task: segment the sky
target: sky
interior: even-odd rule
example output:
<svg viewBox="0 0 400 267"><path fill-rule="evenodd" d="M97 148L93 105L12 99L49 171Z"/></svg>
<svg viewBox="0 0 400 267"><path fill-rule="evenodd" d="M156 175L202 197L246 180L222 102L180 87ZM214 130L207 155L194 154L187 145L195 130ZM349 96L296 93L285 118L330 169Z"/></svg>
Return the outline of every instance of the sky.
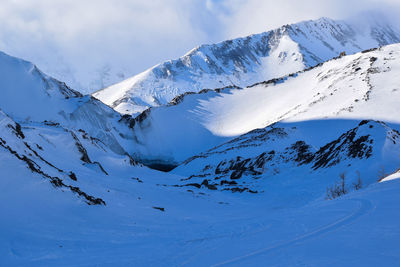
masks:
<svg viewBox="0 0 400 267"><path fill-rule="evenodd" d="M163 61L180 57L193 48L204 43L212 43L232 38L265 31L282 25L325 16L338 19L349 17L361 12L378 9L393 14L400 14L399 0L268 0L101 0L1 0L0 13L0 50L14 56L20 57L33 62L45 72L59 79L65 79L69 85L86 93L139 73Z"/></svg>

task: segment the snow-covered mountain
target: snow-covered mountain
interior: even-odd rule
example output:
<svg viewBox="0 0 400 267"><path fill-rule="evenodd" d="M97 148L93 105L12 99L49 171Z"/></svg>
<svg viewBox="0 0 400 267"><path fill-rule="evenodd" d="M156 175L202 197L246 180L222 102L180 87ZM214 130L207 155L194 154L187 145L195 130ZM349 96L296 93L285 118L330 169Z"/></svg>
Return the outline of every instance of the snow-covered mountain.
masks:
<svg viewBox="0 0 400 267"><path fill-rule="evenodd" d="M113 150L118 153L126 153L123 147L129 147L124 145L132 134L130 130L125 124L120 122L121 116L112 109L90 96L85 96L74 90L68 87L63 83L50 77L43 73L34 64L0 53L0 69L2 73L0 80L1 95L0 102L0 109L14 120L22 124L27 124L36 123L50 125L50 124L59 125L76 130L83 129L92 136L100 139Z"/></svg>
<svg viewBox="0 0 400 267"><path fill-rule="evenodd" d="M0 170L0 177L6 177L12 175L16 168L28 169L32 172L30 176L43 178L56 187L74 192L90 204L106 204L101 198L92 196L88 191L93 190L87 185L85 191L80 190L90 181L80 178L90 176L108 176L117 164L122 168L141 168L139 164L132 159L126 149L132 146L132 133L128 126L121 120L121 115L106 105L90 96L84 96L68 87L64 84L44 74L34 64L0 53L0 70L2 74L0 78L0 140L2 163Z"/></svg>
<svg viewBox="0 0 400 267"><path fill-rule="evenodd" d="M374 47L400 42L400 32L382 19L376 20L365 20L363 26L344 21L337 21L325 18L314 21L306 21L291 25L287 25L275 30L210 45L203 45L194 49L179 59L167 61L124 81L94 93L94 96L121 113L137 115L148 107L157 106L166 104L175 97L186 92L198 92L203 89L213 89L228 86L247 86L262 81L286 75L318 64L337 56L342 52L350 54Z"/></svg>
<svg viewBox="0 0 400 267"><path fill-rule="evenodd" d="M397 37L388 28L379 28L371 34L361 35L347 25L324 19L317 22L305 22L265 34L279 36L277 50L283 63L270 63L275 51L267 51L268 56L250 60L255 50L246 41L255 40L264 34L233 41L234 51L226 55L227 64L240 64L217 74L204 71L187 85L220 84L215 77L237 77L235 86L222 82L223 87L178 95L167 105L152 108L137 116L123 115L91 96L85 96L43 73L31 63L0 53L0 214L0 266L211 266L258 266L267 264L273 266L359 266L377 265L394 266L400 261L398 244L400 237L398 206L400 183L399 177L400 157L400 43L332 59L342 50L355 53L369 43L360 36L368 36L371 46L394 41ZM319 43L321 31L335 37L325 44ZM255 77L262 79L270 75L284 75L246 86ZM285 54L287 44L296 44L297 54ZM142 166L139 162L160 169L176 168L169 172L162 172ZM186 58L201 64L194 56L205 47L201 47ZM267 64L283 67L272 74ZM304 47L294 40L295 32L302 38ZM180 74L175 72L176 85L182 84ZM332 34L332 22L342 31ZM328 45L343 40L330 50ZM264 68L265 76L259 75Z"/></svg>
<svg viewBox="0 0 400 267"><path fill-rule="evenodd" d="M400 123L398 113L400 74L400 45L396 44L377 49L335 59L311 69L244 88L228 88L216 90L204 91L198 94L189 94L176 99L172 105L150 109L137 118L131 121L136 142L135 148L135 156L150 162L162 161L174 165L178 164L187 158L218 145L247 132L268 126L280 121L305 121L323 119L356 119L360 120L369 119L395 123Z"/></svg>
<svg viewBox="0 0 400 267"><path fill-rule="evenodd" d="M0 176L4 183L3 189L14 183L7 178L19 179L23 189L25 183L37 188L37 194L43 193L47 197L51 185L58 189L60 199L74 199L78 197L90 205L106 205L104 191L96 189L99 185L94 184L103 182L113 176L121 176L121 172L131 175L143 169L129 154L127 149L132 146L132 133L128 126L121 120L121 115L106 105L90 96L84 96L43 73L34 64L0 53L0 60L0 131ZM26 198L19 188L12 192L22 199ZM73 193L77 197L63 196L64 191ZM37 186L43 181L47 181L47 186Z"/></svg>

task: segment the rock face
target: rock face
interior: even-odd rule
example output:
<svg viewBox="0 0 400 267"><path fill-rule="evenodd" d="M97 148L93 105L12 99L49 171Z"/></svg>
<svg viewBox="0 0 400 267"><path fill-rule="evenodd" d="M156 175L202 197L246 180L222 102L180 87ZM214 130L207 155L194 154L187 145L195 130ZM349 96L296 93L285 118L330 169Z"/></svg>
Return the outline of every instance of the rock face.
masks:
<svg viewBox="0 0 400 267"><path fill-rule="evenodd" d="M353 173L362 172L366 184L372 183L377 180L378 166L377 161L384 165L385 160L391 159L393 165L388 168L395 170L400 163L398 156L400 149L400 132L382 122L370 121L365 121L319 120L321 121L280 123L261 129L253 131L187 160L172 172L189 177L182 180L182 185L204 184L213 186L213 190L229 190L233 192L258 192L266 186L259 186L267 179L286 179L291 176L305 177L322 176L334 172ZM320 139L313 139L307 134L312 131L316 131ZM341 134L340 132L348 127L352 127Z"/></svg>
<svg viewBox="0 0 400 267"><path fill-rule="evenodd" d="M241 38L226 41L216 44L199 46L178 59L165 62L127 80L94 93L93 96L122 113L136 115L149 107L164 105L168 103L175 97L186 92L198 92L204 89L212 89L230 86L237 86L244 87L262 81L283 76L316 65L344 53L350 54L374 47L400 42L400 33L393 30L390 25L375 21L367 23L363 29L344 21L337 21L325 18L314 21L306 21L291 25L286 25L278 29Z"/></svg>

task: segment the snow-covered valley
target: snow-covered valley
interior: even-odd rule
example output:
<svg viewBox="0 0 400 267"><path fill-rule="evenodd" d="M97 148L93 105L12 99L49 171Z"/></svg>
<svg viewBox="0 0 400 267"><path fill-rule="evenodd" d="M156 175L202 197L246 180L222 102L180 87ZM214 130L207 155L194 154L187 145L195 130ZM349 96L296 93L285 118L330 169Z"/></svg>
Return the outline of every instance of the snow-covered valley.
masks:
<svg viewBox="0 0 400 267"><path fill-rule="evenodd" d="M399 264L400 218L397 211L400 186L400 49L399 36L389 28L371 25L368 34L363 34L348 24L324 18L283 27L275 31L210 46L201 46L170 65L192 62L167 74L158 72L172 70L164 63L147 72L91 96L81 94L42 72L34 64L0 53L0 59L0 266L356 266L395 266ZM204 65L203 51L211 50L214 62L225 62L223 72L216 64ZM107 99L97 100L103 92ZM150 75L161 74L152 81Z"/></svg>
<svg viewBox="0 0 400 267"><path fill-rule="evenodd" d="M296 266L306 265L311 266L351 266L356 265L373 266L383 263L388 266L395 266L399 260L397 242L400 237L397 208L400 186L399 179L372 185L367 188L338 199L328 201L321 197L307 204L291 202L275 202L266 194L245 194L209 191L201 195L174 188L156 186L157 182L176 179L175 177L143 171L131 171L131 175L141 177L143 184L123 176L105 179L99 176L91 185L92 190L101 191L107 202L107 206L89 206L65 193L60 192L19 166L8 165L22 171L13 173L13 180L2 179L1 186L8 191L1 194L0 208L4 216L1 221L2 237L0 242L1 264L7 266L184 266L283 266L287 265ZM288 192L288 187L282 186L282 190ZM162 211L151 207L158 207L166 209Z"/></svg>

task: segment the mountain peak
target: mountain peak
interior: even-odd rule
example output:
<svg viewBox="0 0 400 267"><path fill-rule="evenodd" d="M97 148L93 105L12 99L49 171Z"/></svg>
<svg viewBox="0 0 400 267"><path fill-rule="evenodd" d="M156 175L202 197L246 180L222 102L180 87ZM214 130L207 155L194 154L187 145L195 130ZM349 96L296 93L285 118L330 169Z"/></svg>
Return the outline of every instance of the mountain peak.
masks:
<svg viewBox="0 0 400 267"><path fill-rule="evenodd" d="M136 115L149 107L167 104L176 96L186 92L198 92L204 89L211 89L229 86L246 86L258 82L282 76L313 66L337 56L343 51L350 54L371 48L393 43L400 41L400 33L391 28L383 27L372 20L368 31L362 30L352 24L324 17L317 20L305 21L290 25L286 25L274 30L262 33L225 41L215 44L202 45L193 49L179 59L167 61L129 79L94 93L93 96L97 98L121 113Z"/></svg>

